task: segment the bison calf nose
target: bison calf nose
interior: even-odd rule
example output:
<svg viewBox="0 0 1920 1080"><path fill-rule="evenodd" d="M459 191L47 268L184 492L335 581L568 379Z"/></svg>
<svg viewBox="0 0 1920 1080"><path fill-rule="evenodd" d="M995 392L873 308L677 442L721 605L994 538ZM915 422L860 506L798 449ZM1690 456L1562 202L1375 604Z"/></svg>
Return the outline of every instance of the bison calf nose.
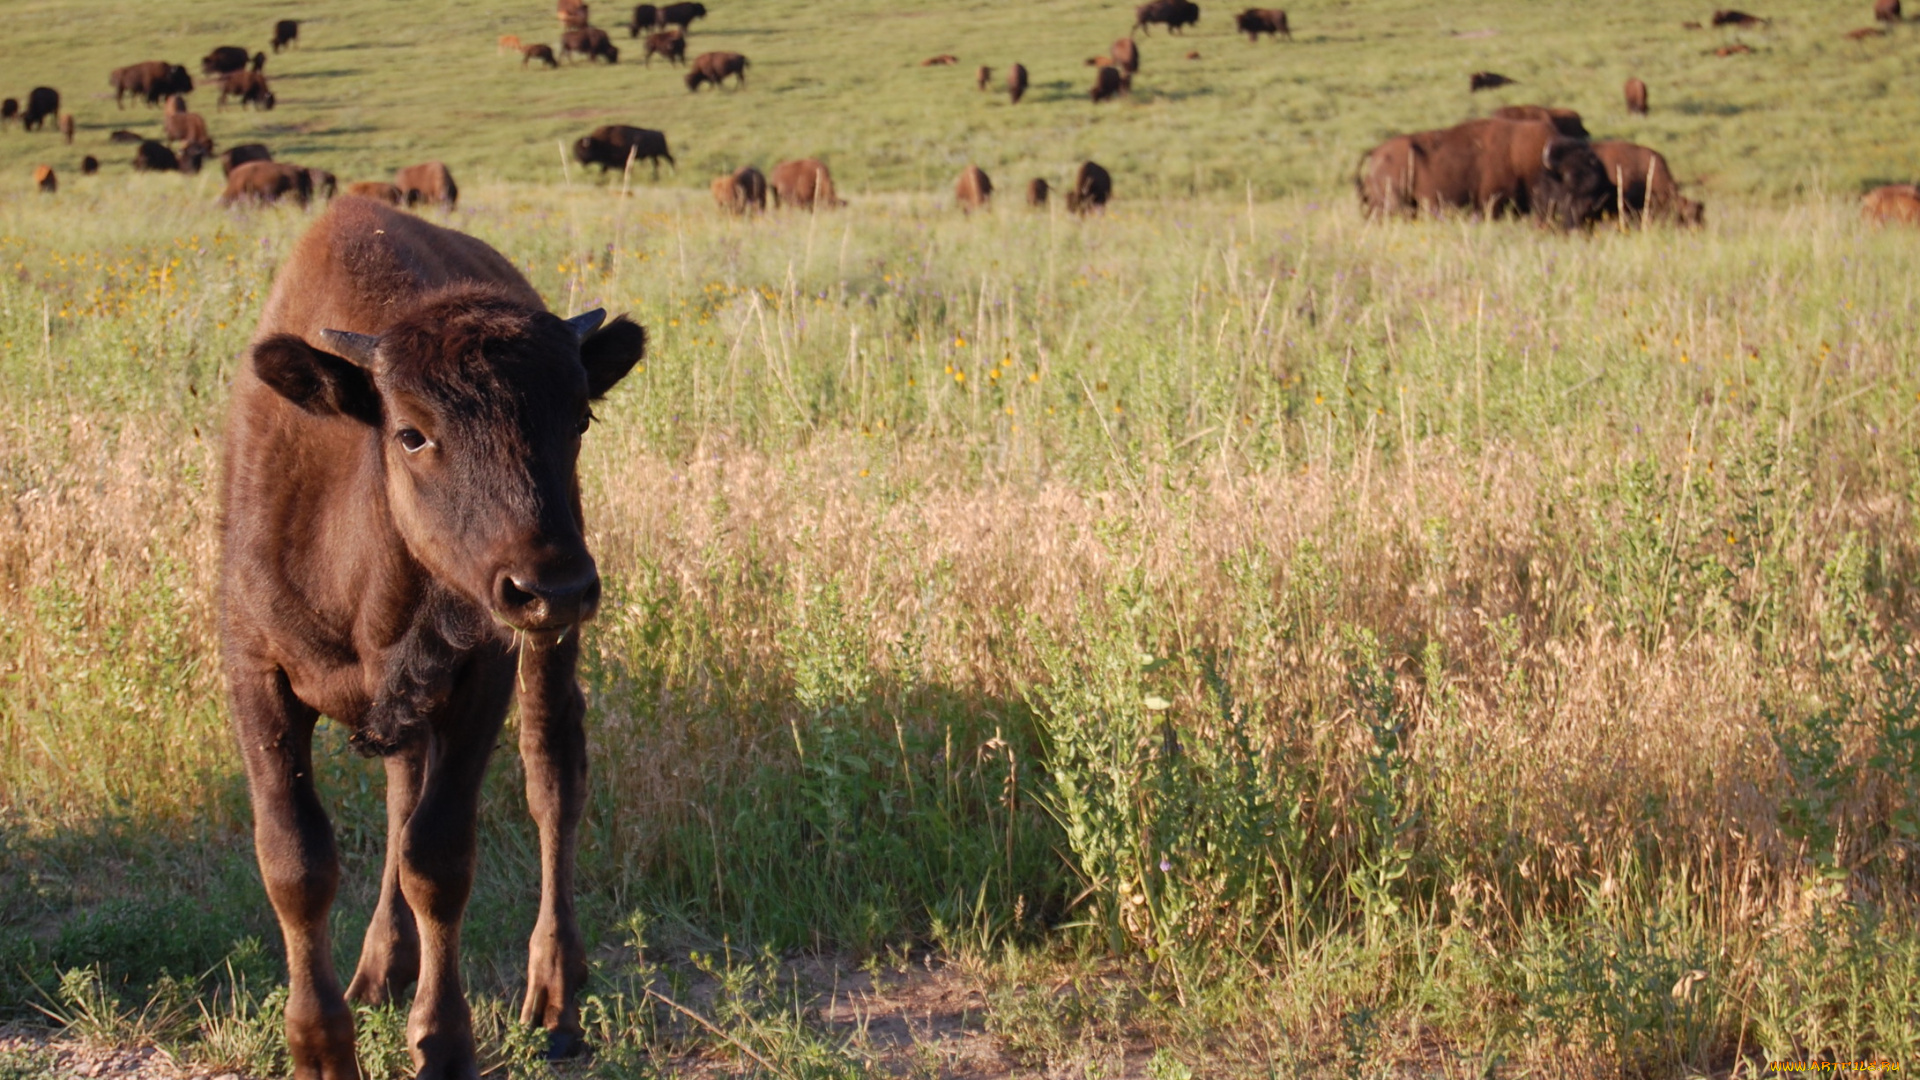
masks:
<svg viewBox="0 0 1920 1080"><path fill-rule="evenodd" d="M497 578L493 600L495 611L505 622L521 630L534 631L560 630L588 620L596 613L601 593L601 583L597 573L590 570L586 575L572 579L551 581L504 572Z"/></svg>

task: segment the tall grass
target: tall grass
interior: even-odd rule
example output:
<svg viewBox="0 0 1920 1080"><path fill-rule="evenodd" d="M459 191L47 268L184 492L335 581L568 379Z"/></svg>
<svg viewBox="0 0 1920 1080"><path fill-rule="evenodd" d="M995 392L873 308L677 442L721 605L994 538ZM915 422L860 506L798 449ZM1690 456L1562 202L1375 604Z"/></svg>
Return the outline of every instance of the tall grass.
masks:
<svg viewBox="0 0 1920 1080"><path fill-rule="evenodd" d="M723 221L692 197L491 187L474 192L453 220L509 253L557 308L633 310L657 349L614 395L586 444L586 501L610 600L586 641L595 776L581 864L605 1060L634 1064L709 1035L644 997L685 950L725 957L711 1014L750 1046L856 1068L860 1047L817 1032L754 947L880 955L932 944L981 980L1002 1045L1037 1064L1097 1066L1149 1038L1163 1074L1221 1060L1337 1076L1413 1063L1463 1074L1506 1061L1566 1075L1676 1075L1752 1058L1914 1058L1920 675L1912 640L1916 461L1904 446L1920 402L1914 246L1859 227L1844 200L1740 208L1704 232L1563 235L1454 223L1379 226L1302 202L1133 201L1087 223L1003 210L961 221L917 197L866 199L856 213ZM0 520L0 799L6 962L60 996L54 972L92 967L122 994L201 975L211 1016L182 1046L237 1047L272 1008L271 925L252 879L213 643L216 451L224 392L271 270L304 218L161 208L134 182L69 200L0 205L0 459L12 512ZM469 924L476 989L497 1001L517 979L534 854L508 752L486 791L484 875ZM342 901L343 941L370 907L382 832L377 774L329 731L320 768L357 882Z"/></svg>

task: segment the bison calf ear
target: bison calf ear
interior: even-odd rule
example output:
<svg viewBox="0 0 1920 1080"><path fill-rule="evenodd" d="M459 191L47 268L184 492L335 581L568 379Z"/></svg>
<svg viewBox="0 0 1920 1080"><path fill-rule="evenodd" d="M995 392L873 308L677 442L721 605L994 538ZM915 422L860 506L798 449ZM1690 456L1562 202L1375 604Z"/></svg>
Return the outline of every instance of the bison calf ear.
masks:
<svg viewBox="0 0 1920 1080"><path fill-rule="evenodd" d="M314 348L296 334L278 334L264 340L253 348L252 363L255 373L276 392L312 415L340 415L376 426L381 423L380 399L368 372L343 358Z"/></svg>
<svg viewBox="0 0 1920 1080"><path fill-rule="evenodd" d="M581 342L581 360L587 372L590 398L601 399L644 357L647 340L646 330L622 315Z"/></svg>

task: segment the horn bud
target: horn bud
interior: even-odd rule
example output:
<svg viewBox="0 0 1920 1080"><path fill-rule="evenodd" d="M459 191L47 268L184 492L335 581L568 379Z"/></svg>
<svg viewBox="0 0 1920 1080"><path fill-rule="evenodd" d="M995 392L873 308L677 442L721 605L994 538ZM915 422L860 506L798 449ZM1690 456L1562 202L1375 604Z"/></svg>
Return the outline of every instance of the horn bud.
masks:
<svg viewBox="0 0 1920 1080"><path fill-rule="evenodd" d="M361 367L369 367L373 364L380 341L378 336L328 329L322 329L318 336L328 350Z"/></svg>

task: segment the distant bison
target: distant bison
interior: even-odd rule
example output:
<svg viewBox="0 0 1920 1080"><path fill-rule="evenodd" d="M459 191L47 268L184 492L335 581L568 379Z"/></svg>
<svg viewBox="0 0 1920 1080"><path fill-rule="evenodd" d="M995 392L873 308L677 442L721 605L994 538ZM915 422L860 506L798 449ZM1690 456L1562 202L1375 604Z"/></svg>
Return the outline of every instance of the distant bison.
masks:
<svg viewBox="0 0 1920 1080"><path fill-rule="evenodd" d="M1881 22L1896 23L1902 21L1902 7L1901 0L1876 0L1874 7L1874 18Z"/></svg>
<svg viewBox="0 0 1920 1080"><path fill-rule="evenodd" d="M1086 161L1077 170L1073 186L1066 194L1066 203L1069 211L1083 215L1103 210L1110 200L1112 192L1112 183L1110 175L1106 169L1094 162Z"/></svg>
<svg viewBox="0 0 1920 1080"><path fill-rule="evenodd" d="M253 55L250 66L250 70L256 74L263 73L268 58L266 53L257 51Z"/></svg>
<svg viewBox="0 0 1920 1080"><path fill-rule="evenodd" d="M182 173L197 175L202 169L206 160L213 155L213 145L208 141L188 141L179 152L179 168Z"/></svg>
<svg viewBox="0 0 1920 1080"><path fill-rule="evenodd" d="M1286 11L1278 9L1247 9L1236 16L1236 25L1239 32L1247 34L1251 42L1257 42L1259 34L1265 33L1275 38L1284 37L1292 40Z"/></svg>
<svg viewBox="0 0 1920 1080"><path fill-rule="evenodd" d="M590 6L582 0L558 0L556 14L564 28L572 30L584 29L590 25Z"/></svg>
<svg viewBox="0 0 1920 1080"><path fill-rule="evenodd" d="M1048 205L1050 197L1050 184L1043 178L1034 178L1029 181L1026 191L1026 202L1029 207L1038 208L1044 208Z"/></svg>
<svg viewBox="0 0 1920 1080"><path fill-rule="evenodd" d="M663 132L625 125L604 125L576 141L573 150L575 158L583 165L599 165L603 174L610 169L625 171L629 162L651 161L656 179L661 159L678 169Z"/></svg>
<svg viewBox="0 0 1920 1080"><path fill-rule="evenodd" d="M635 7L629 26L630 38L638 38L642 31L653 29L660 25L658 6L651 4L640 4Z"/></svg>
<svg viewBox="0 0 1920 1080"><path fill-rule="evenodd" d="M594 59L602 59L610 63L617 63L619 54L606 32L600 28L589 27L581 29L570 29L562 35L561 54L569 59L576 55L586 56L590 62Z"/></svg>
<svg viewBox="0 0 1920 1080"><path fill-rule="evenodd" d="M329 171L317 168L308 168L306 171L309 177L312 195L330 200L334 198L338 189L338 183L336 175Z"/></svg>
<svg viewBox="0 0 1920 1080"><path fill-rule="evenodd" d="M659 26L676 26L684 31L689 29L692 21L706 17L707 9L703 3L695 2L683 2L664 5L659 10Z"/></svg>
<svg viewBox="0 0 1920 1080"><path fill-rule="evenodd" d="M955 194L956 202L963 211L969 212L987 207L990 202L993 186L987 174L977 166L969 165L961 174L955 183Z"/></svg>
<svg viewBox="0 0 1920 1080"><path fill-rule="evenodd" d="M33 88L29 93L25 108L21 115L22 130L39 130L47 119L57 117L60 105L60 94L55 90L45 86Z"/></svg>
<svg viewBox="0 0 1920 1080"><path fill-rule="evenodd" d="M170 144L177 143L201 143L211 148L213 143L206 121L197 113L170 113L164 118L163 125L166 142Z"/></svg>
<svg viewBox="0 0 1920 1080"><path fill-rule="evenodd" d="M231 175L234 169L246 163L258 161L272 161L272 154L267 146L257 143L250 143L232 147L222 155L221 160L223 175Z"/></svg>
<svg viewBox="0 0 1920 1080"><path fill-rule="evenodd" d="M1646 84L1636 76L1628 79L1624 85L1624 93L1627 110L1633 114L1645 115L1648 111L1648 93Z"/></svg>
<svg viewBox="0 0 1920 1080"><path fill-rule="evenodd" d="M732 173L719 176L710 184L710 190L718 207L725 212L739 214L766 210L768 184L764 175L755 166L744 166Z"/></svg>
<svg viewBox="0 0 1920 1080"><path fill-rule="evenodd" d="M228 174L226 186L218 201L221 206L232 206L238 203L268 204L290 199L302 206L307 205L312 195L312 179L307 169L291 164L256 161L241 165Z"/></svg>
<svg viewBox="0 0 1920 1080"><path fill-rule="evenodd" d="M251 71L242 71L231 74L223 81L217 107L222 109L230 96L237 97L242 107L251 106L264 111L271 111L276 105L276 95L272 92L265 76Z"/></svg>
<svg viewBox="0 0 1920 1080"><path fill-rule="evenodd" d="M395 206L401 206L404 201L404 194L395 184L372 181L362 181L349 184L347 188L347 194L379 201Z"/></svg>
<svg viewBox="0 0 1920 1080"><path fill-rule="evenodd" d="M177 155L163 143L149 139L142 141L136 151L132 166L135 170L144 172L155 171L176 172L180 170L181 162Z"/></svg>
<svg viewBox="0 0 1920 1080"><path fill-rule="evenodd" d="M299 22L295 20L280 20L276 22L271 44L274 53L278 54L285 48L290 47L296 42L299 36Z"/></svg>
<svg viewBox="0 0 1920 1080"><path fill-rule="evenodd" d="M1560 134L1570 138L1585 139L1590 137L1580 115L1573 110L1531 105L1516 105L1499 107L1491 114L1494 118L1513 120L1535 120L1551 123Z"/></svg>
<svg viewBox="0 0 1920 1080"><path fill-rule="evenodd" d="M214 49L202 59L202 70L204 75L220 77L247 68L252 58L244 47L233 46L222 46Z"/></svg>
<svg viewBox="0 0 1920 1080"><path fill-rule="evenodd" d="M110 84L115 89L116 105L124 107L124 97L129 94L143 99L152 107L171 95L191 93L195 86L185 66L169 64L163 61L148 61L113 70L110 74Z"/></svg>
<svg viewBox="0 0 1920 1080"><path fill-rule="evenodd" d="M76 130L76 124L75 119L71 113L62 113L59 117L59 128L67 145L72 145Z"/></svg>
<svg viewBox="0 0 1920 1080"><path fill-rule="evenodd" d="M15 120L20 114L20 105L18 100L14 98L6 98L0 101L0 126L4 126L8 122Z"/></svg>
<svg viewBox="0 0 1920 1080"><path fill-rule="evenodd" d="M940 66L952 66L959 62L958 57L952 54L940 54L922 60L919 66L925 67Z"/></svg>
<svg viewBox="0 0 1920 1080"><path fill-rule="evenodd" d="M1753 28L1766 25L1769 20L1733 9L1722 9L1714 12L1711 19L1711 26L1734 26L1742 28Z"/></svg>
<svg viewBox="0 0 1920 1080"><path fill-rule="evenodd" d="M1097 69L1095 82L1090 91L1091 102L1097 103L1116 98L1127 86L1127 78L1118 68L1108 65Z"/></svg>
<svg viewBox="0 0 1920 1080"><path fill-rule="evenodd" d="M109 142L116 144L138 144L147 140L146 136L134 131L120 129L112 132L109 136Z"/></svg>
<svg viewBox="0 0 1920 1080"><path fill-rule="evenodd" d="M704 82L712 82L717 88L723 85L726 78L730 76L737 78L737 87L745 88L745 72L749 62L744 55L730 52L707 52L692 60L692 68L684 79L688 90L696 93Z"/></svg>
<svg viewBox="0 0 1920 1080"><path fill-rule="evenodd" d="M35 186L41 194L53 194L57 192L58 185L55 172L49 165L41 164L34 167L33 177Z"/></svg>
<svg viewBox="0 0 1920 1080"><path fill-rule="evenodd" d="M1714 50L1714 56L1722 58L1740 55L1747 55L1756 52L1751 46L1743 43L1737 43L1723 46Z"/></svg>
<svg viewBox="0 0 1920 1080"><path fill-rule="evenodd" d="M1018 104L1021 100L1029 85L1029 79L1027 70L1022 64L1016 63L1009 68L1006 82L1011 104Z"/></svg>
<svg viewBox="0 0 1920 1080"><path fill-rule="evenodd" d="M976 69L976 87L978 91L983 92L987 90L992 78L992 70L990 66L982 65Z"/></svg>
<svg viewBox="0 0 1920 1080"><path fill-rule="evenodd" d="M519 54L525 49L525 44L518 35L506 34L498 36L496 44L496 56L504 53Z"/></svg>
<svg viewBox="0 0 1920 1080"><path fill-rule="evenodd" d="M527 67L530 62L537 60L543 62L548 68L557 68L559 64L550 46L540 43L525 46L522 50L523 62L523 68Z"/></svg>
<svg viewBox="0 0 1920 1080"><path fill-rule="evenodd" d="M1663 156L1650 148L1623 141L1601 141L1591 147L1617 190L1617 207L1644 220L1659 220L1685 225L1701 225L1704 220L1704 209L1701 203L1682 196L1671 169Z"/></svg>
<svg viewBox="0 0 1920 1080"><path fill-rule="evenodd" d="M1488 89L1493 89L1516 84L1516 80L1498 73L1485 71L1470 74L1470 93Z"/></svg>
<svg viewBox="0 0 1920 1080"><path fill-rule="evenodd" d="M457 205L458 191L449 169L442 162L434 161L405 167L396 172L395 184L402 191L405 204L410 207L422 203L442 204L451 209Z"/></svg>
<svg viewBox="0 0 1920 1080"><path fill-rule="evenodd" d="M1116 40L1110 48L1109 55L1114 65L1130 76L1138 72L1140 65L1140 56L1137 44L1131 37Z"/></svg>
<svg viewBox="0 0 1920 1080"><path fill-rule="evenodd" d="M1150 0L1136 8L1136 22L1133 28L1136 32L1144 30L1150 32L1151 26L1157 24L1165 26L1170 33L1180 33L1186 26L1196 24L1200 16L1199 6L1189 0Z"/></svg>
<svg viewBox="0 0 1920 1080"><path fill-rule="evenodd" d="M1863 217L1867 222L1875 224L1899 223L1920 226L1920 188L1910 184L1882 186L1868 193L1863 200Z"/></svg>
<svg viewBox="0 0 1920 1080"><path fill-rule="evenodd" d="M648 66L655 55L663 56L671 63L683 65L686 61L686 38L684 32L678 29L667 29L650 34L645 43L645 61Z"/></svg>
<svg viewBox="0 0 1920 1080"><path fill-rule="evenodd" d="M94 175L99 171L100 164L97 158L92 155L87 155L82 158L80 166L83 175Z"/></svg>
<svg viewBox="0 0 1920 1080"><path fill-rule="evenodd" d="M845 202L837 197L829 170L822 162L810 158L784 162L776 166L770 175L769 182L776 206L790 206L798 209L833 208L843 206Z"/></svg>
<svg viewBox="0 0 1920 1080"><path fill-rule="evenodd" d="M1870 38L1884 37L1887 33L1884 27L1870 26L1851 30L1844 35L1848 40L1861 41Z"/></svg>

